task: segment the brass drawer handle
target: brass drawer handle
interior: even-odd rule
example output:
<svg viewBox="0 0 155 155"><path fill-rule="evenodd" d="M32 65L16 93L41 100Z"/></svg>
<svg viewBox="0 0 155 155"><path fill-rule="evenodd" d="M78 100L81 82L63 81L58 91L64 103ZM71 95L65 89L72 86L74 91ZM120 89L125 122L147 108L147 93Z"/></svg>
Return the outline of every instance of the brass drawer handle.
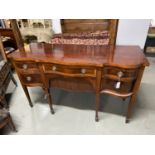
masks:
<svg viewBox="0 0 155 155"><path fill-rule="evenodd" d="M33 79L29 76L25 78L28 80L26 81L30 81L29 82Z"/></svg>
<svg viewBox="0 0 155 155"><path fill-rule="evenodd" d="M123 77L124 73L121 71L120 70L117 74L117 75L119 78Z"/></svg>
<svg viewBox="0 0 155 155"><path fill-rule="evenodd" d="M86 73L86 69L82 68L84 69L81 69L81 73L84 74Z"/></svg>
<svg viewBox="0 0 155 155"><path fill-rule="evenodd" d="M26 65L25 63L23 66L23 69L27 69L28 67L27 63Z"/></svg>
<svg viewBox="0 0 155 155"><path fill-rule="evenodd" d="M57 67L56 66L52 66L52 70L55 71L56 71Z"/></svg>

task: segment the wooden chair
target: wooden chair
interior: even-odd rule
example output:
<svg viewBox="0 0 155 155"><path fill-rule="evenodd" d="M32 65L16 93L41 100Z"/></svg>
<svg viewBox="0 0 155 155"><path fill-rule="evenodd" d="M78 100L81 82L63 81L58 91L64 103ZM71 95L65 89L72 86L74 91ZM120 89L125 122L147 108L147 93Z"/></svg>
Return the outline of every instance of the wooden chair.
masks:
<svg viewBox="0 0 155 155"><path fill-rule="evenodd" d="M2 62L1 60L0 65L0 104L3 108L4 107L8 108L8 105L5 98L6 91L11 80L12 80L15 85L17 86L17 83L12 74L10 66L8 62Z"/></svg>
<svg viewBox="0 0 155 155"><path fill-rule="evenodd" d="M109 34L109 45L115 45L116 41L117 32L118 20L116 19L61 19L61 23L62 33L75 33L88 32L103 31L107 31Z"/></svg>
<svg viewBox="0 0 155 155"><path fill-rule="evenodd" d="M3 51L1 48L1 52L3 56L5 59L6 61L7 59L7 55L8 55L18 49L23 49L24 45L24 43L19 29L17 23L16 19L10 19L11 28L0 28L0 34L1 40L1 44L3 44Z"/></svg>
<svg viewBox="0 0 155 155"><path fill-rule="evenodd" d="M2 36L8 36L13 39L11 40L14 44L15 49L17 48L18 44L16 46L15 36L14 38L13 30L9 29L0 29L0 108L0 129L8 125L12 128L12 130L17 132L17 131L13 122L10 114L8 110L5 109L8 108L8 105L5 98L6 91L11 80L12 80L15 85L17 86L17 83L13 76L11 69L11 67L8 61L7 60L7 53L6 53Z"/></svg>
<svg viewBox="0 0 155 155"><path fill-rule="evenodd" d="M12 128L13 131L17 132L16 128L12 120L12 118L9 112L5 109L0 109L0 129L4 128L7 124L8 125Z"/></svg>
<svg viewBox="0 0 155 155"><path fill-rule="evenodd" d="M17 45L16 42L12 29L8 28L10 29L6 28L1 28L0 31L1 42L3 45L3 49L5 50L1 50L1 52L7 61L7 55L9 54L17 49Z"/></svg>
<svg viewBox="0 0 155 155"><path fill-rule="evenodd" d="M102 81L100 94L106 94L118 97L123 99L124 100L129 97L130 97L130 100L128 106L126 117L126 123L128 123L130 119L131 115L131 111L135 101L136 94L138 87L138 82L140 81L140 76L142 71L141 67L140 69L138 68L142 66L137 67L133 68L127 68L113 67L105 66L102 75ZM97 109L96 114L98 111ZM139 79L139 80L135 80L138 79Z"/></svg>
<svg viewBox="0 0 155 155"><path fill-rule="evenodd" d="M4 49L3 44L0 36L0 55L1 53L0 57L1 55L0 60L0 104L3 108L4 107L8 108L8 105L5 99L5 94L7 89L11 79L16 86L17 86L17 83L13 76L9 62L7 62L7 59L4 53Z"/></svg>
<svg viewBox="0 0 155 155"><path fill-rule="evenodd" d="M68 44L93 45L108 45L115 46L116 40L117 30L118 20L116 19L61 19L61 23L62 33L53 35L52 44Z"/></svg>

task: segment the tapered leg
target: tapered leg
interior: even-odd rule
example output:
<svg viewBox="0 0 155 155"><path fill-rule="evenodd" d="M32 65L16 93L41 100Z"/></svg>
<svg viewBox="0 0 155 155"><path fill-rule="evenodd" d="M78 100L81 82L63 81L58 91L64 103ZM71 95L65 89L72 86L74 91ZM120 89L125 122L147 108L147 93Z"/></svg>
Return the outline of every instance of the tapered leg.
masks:
<svg viewBox="0 0 155 155"><path fill-rule="evenodd" d="M13 131L17 132L16 128L10 115L9 113L9 124L13 130Z"/></svg>
<svg viewBox="0 0 155 155"><path fill-rule="evenodd" d="M46 90L43 86L42 88L44 92L44 99L47 99L47 95Z"/></svg>
<svg viewBox="0 0 155 155"><path fill-rule="evenodd" d="M24 91L29 102L29 104L32 108L33 106L33 105L27 88L25 85L22 85Z"/></svg>
<svg viewBox="0 0 155 155"><path fill-rule="evenodd" d="M128 105L128 108L126 117L126 121L124 122L129 123L132 111L134 103L135 103L136 95L135 94L131 96L130 101Z"/></svg>
<svg viewBox="0 0 155 155"><path fill-rule="evenodd" d="M52 98L50 93L50 89L45 88L45 91L47 95L48 101L52 115L53 114L55 113L53 109L52 100Z"/></svg>
<svg viewBox="0 0 155 155"><path fill-rule="evenodd" d="M98 93L100 92L96 93L96 99L95 110L96 108L95 121L98 122L99 120L98 113L100 102L100 93Z"/></svg>
<svg viewBox="0 0 155 155"><path fill-rule="evenodd" d="M17 88L17 86L18 86L16 81L13 75L12 74L11 72L11 79Z"/></svg>
<svg viewBox="0 0 155 155"><path fill-rule="evenodd" d="M95 121L98 122L99 120L98 116L98 112L100 105L100 91L101 83L102 71L100 70L98 70L96 74L97 75L96 80L96 103L95 106L96 104L95 108L96 110Z"/></svg>

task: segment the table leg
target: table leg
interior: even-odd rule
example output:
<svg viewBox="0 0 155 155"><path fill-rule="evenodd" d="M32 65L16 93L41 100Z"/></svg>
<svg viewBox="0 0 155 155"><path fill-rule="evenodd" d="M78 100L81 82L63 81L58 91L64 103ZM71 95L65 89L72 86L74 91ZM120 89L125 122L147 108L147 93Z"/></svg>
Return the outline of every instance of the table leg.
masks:
<svg viewBox="0 0 155 155"><path fill-rule="evenodd" d="M33 106L33 105L27 88L25 85L22 85L24 91L29 102L29 104L32 108Z"/></svg>
<svg viewBox="0 0 155 155"><path fill-rule="evenodd" d="M55 113L53 109L52 98L50 92L50 88L44 88L45 91L47 95L48 101L52 115L53 114Z"/></svg>
<svg viewBox="0 0 155 155"><path fill-rule="evenodd" d="M12 74L11 72L11 79L15 86L17 87L18 86L16 81L13 75Z"/></svg>
<svg viewBox="0 0 155 155"><path fill-rule="evenodd" d="M133 94L130 99L130 101L128 105L128 108L126 118L126 122L127 124L130 120L131 115L134 104L136 99L136 95L140 86L141 80L143 75L144 69L146 67L142 66L139 71L136 82L135 82L133 90Z"/></svg>
<svg viewBox="0 0 155 155"><path fill-rule="evenodd" d="M98 112L100 105L100 93L98 91L96 94L96 99L95 110L96 108L95 121L98 122L99 121Z"/></svg>
<svg viewBox="0 0 155 155"><path fill-rule="evenodd" d="M130 101L128 105L128 108L126 118L126 123L129 123L132 111L134 103L135 103L136 96L137 95L133 94L130 99Z"/></svg>
<svg viewBox="0 0 155 155"><path fill-rule="evenodd" d="M96 80L96 101L95 108L96 112L95 117L95 121L98 122L99 121L98 112L100 105L100 91L101 83L102 71L100 70L98 70L96 74L97 75Z"/></svg>

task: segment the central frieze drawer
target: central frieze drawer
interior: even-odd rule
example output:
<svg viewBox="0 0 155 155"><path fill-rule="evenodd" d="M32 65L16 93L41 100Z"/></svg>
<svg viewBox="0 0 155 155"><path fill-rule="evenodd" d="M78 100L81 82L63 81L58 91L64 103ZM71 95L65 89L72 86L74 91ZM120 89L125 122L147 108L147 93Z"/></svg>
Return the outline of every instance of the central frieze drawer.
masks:
<svg viewBox="0 0 155 155"><path fill-rule="evenodd" d="M36 84L40 83L41 85L42 82L40 74L20 74L20 77L23 83L26 84Z"/></svg>
<svg viewBox="0 0 155 155"><path fill-rule="evenodd" d="M95 76L96 74L96 69L94 68L86 67L82 67L68 66L64 65L50 64L44 64L43 66L45 74L46 73L64 73L69 74L73 74L77 75L75 74L86 75Z"/></svg>

